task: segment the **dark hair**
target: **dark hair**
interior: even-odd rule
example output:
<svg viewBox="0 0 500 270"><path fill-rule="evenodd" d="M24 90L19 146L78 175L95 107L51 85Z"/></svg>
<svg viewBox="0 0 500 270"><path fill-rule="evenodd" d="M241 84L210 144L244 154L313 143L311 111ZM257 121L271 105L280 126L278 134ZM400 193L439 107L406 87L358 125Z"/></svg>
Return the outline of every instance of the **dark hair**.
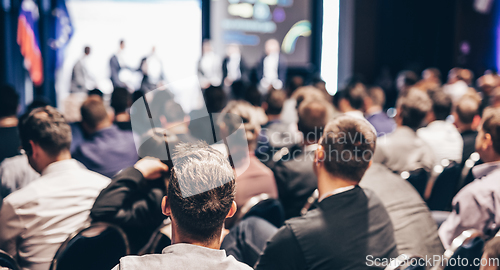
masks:
<svg viewBox="0 0 500 270"><path fill-rule="evenodd" d="M496 268L499 269L500 267L499 263L500 259L500 239L499 237L495 237L485 243L484 249L484 253L486 253L489 260L488 259L488 264L489 266L493 266L490 262L496 263ZM493 259L493 261L491 260L489 259Z"/></svg>
<svg viewBox="0 0 500 270"><path fill-rule="evenodd" d="M463 123L465 124L469 124L473 122L474 117L479 114L479 110L480 104L474 98L470 97L466 96L468 97L464 97L459 100L456 106L455 111L459 119L458 120Z"/></svg>
<svg viewBox="0 0 500 270"><path fill-rule="evenodd" d="M364 100L367 95L366 89L364 85L360 83L358 83L351 87L348 87L343 93L343 98L345 98L353 109L360 110L363 108L364 104Z"/></svg>
<svg viewBox="0 0 500 270"><path fill-rule="evenodd" d="M287 98L287 96L285 92L281 90L277 90L273 89L266 94L266 100L265 100L267 104L266 114L271 115L278 115L282 112L283 105Z"/></svg>
<svg viewBox="0 0 500 270"><path fill-rule="evenodd" d="M90 47L88 46L87 45L84 49L84 53L87 55L91 54L90 53Z"/></svg>
<svg viewBox="0 0 500 270"><path fill-rule="evenodd" d="M222 111L225 105L226 101L226 94L222 88L222 87L209 86L204 92L204 98L206 106L208 113L216 113Z"/></svg>
<svg viewBox="0 0 500 270"><path fill-rule="evenodd" d="M486 108L483 114L483 118L482 129L485 133L490 134L492 139L493 148L497 154L500 154L500 108L494 108L488 107L490 108Z"/></svg>
<svg viewBox="0 0 500 270"><path fill-rule="evenodd" d="M402 125L407 126L415 130L421 126L423 120L432 107L432 102L427 94L420 90L416 89L411 89L406 95L399 98L397 102L398 112L399 116L402 120Z"/></svg>
<svg viewBox="0 0 500 270"><path fill-rule="evenodd" d="M122 39L119 41L120 46L121 45L123 45L125 41Z"/></svg>
<svg viewBox="0 0 500 270"><path fill-rule="evenodd" d="M402 76L404 80L404 85L407 86L411 86L415 85L418 81L418 76L415 72L408 70L404 70L400 72L397 77L401 77Z"/></svg>
<svg viewBox="0 0 500 270"><path fill-rule="evenodd" d="M436 90L438 91L433 91L429 92L429 95L432 101L432 109L434 113L436 120L444 120L451 114L452 106L452 100L450 96L442 91L443 90Z"/></svg>
<svg viewBox="0 0 500 270"><path fill-rule="evenodd" d="M103 92L100 90L96 88L92 90L89 90L88 92L88 96L94 95L98 96L102 98L103 96Z"/></svg>
<svg viewBox="0 0 500 270"><path fill-rule="evenodd" d="M62 114L60 113L54 108L49 106L33 109L27 116L23 117L18 126L22 146L26 151L28 155L31 155L32 150L29 142L30 140L40 145L41 148L51 156L57 156L62 150L69 150L71 143L71 129L65 120Z"/></svg>
<svg viewBox="0 0 500 270"><path fill-rule="evenodd" d="M186 115L184 111L180 105L172 100L165 104L164 116L166 117L167 122L171 123L184 121L184 119Z"/></svg>
<svg viewBox="0 0 500 270"><path fill-rule="evenodd" d="M326 170L331 174L349 180L359 182L367 169L375 149L376 139L376 135L372 127L366 120L355 118L351 116L344 115L335 119L326 125L322 139L321 144L325 153L324 162Z"/></svg>
<svg viewBox="0 0 500 270"><path fill-rule="evenodd" d="M253 85L249 87L248 87L245 93L245 100L254 106L261 106L261 98L262 98L261 94L258 89L257 86Z"/></svg>
<svg viewBox="0 0 500 270"><path fill-rule="evenodd" d="M316 100L304 100L300 105L298 112L298 130L302 132L305 139L309 138L311 134L314 136L314 141L318 141L320 137L321 138L323 130L325 126L331 118L332 114L330 108L329 109L330 104L324 101Z"/></svg>
<svg viewBox="0 0 500 270"><path fill-rule="evenodd" d="M235 182L234 173L227 159L218 151L212 148L202 141L194 144L179 143L176 148L173 158L174 167L167 187L167 194L172 214L176 221L180 231L188 235L193 239L203 242L207 242L220 236L221 229L226 216L230 209L234 199L235 191Z"/></svg>
<svg viewBox="0 0 500 270"><path fill-rule="evenodd" d="M94 98L90 98L84 101L80 109L81 114L82 118L82 122L86 124L91 128L95 128L101 123L108 118L108 115L105 107L102 101Z"/></svg>
<svg viewBox="0 0 500 270"><path fill-rule="evenodd" d="M19 103L19 95L18 95L13 87L8 85L3 85L0 89L0 118L11 116L16 116Z"/></svg>
<svg viewBox="0 0 500 270"><path fill-rule="evenodd" d="M110 106L114 109L115 113L120 113L125 112L127 108L131 105L131 95L126 88L116 87L118 88L115 88L111 96Z"/></svg>

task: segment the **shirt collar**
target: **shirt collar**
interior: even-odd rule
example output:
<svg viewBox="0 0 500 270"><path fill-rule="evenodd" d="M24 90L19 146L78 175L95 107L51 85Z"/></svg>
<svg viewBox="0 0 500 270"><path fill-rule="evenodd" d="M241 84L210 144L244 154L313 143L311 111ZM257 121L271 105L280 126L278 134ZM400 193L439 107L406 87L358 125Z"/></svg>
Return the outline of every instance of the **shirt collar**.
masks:
<svg viewBox="0 0 500 270"><path fill-rule="evenodd" d="M64 171L67 170L81 169L84 168L83 165L76 160L74 159L67 159L69 160L65 160L54 162L50 164L42 171L41 176L43 176L51 173Z"/></svg>
<svg viewBox="0 0 500 270"><path fill-rule="evenodd" d="M478 179L483 177L498 169L500 169L500 161L496 161L498 162L491 162L478 165L472 168L472 172L475 178Z"/></svg>
<svg viewBox="0 0 500 270"><path fill-rule="evenodd" d="M355 189L355 185L351 185L349 186L343 187L336 189L321 196L318 200L318 202L320 202L326 198L331 196L334 195L348 191L353 189L354 187Z"/></svg>

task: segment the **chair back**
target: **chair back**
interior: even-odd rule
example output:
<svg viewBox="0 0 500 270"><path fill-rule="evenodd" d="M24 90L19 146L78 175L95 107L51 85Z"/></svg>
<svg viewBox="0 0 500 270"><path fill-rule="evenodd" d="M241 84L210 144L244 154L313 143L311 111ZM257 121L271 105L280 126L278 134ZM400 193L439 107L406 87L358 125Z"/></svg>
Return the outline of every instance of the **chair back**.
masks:
<svg viewBox="0 0 500 270"><path fill-rule="evenodd" d="M103 270L109 270L119 263L119 259L129 254L130 252L128 241L124 232L118 227L114 225L102 222L98 222L85 227L72 234L61 246L57 252L52 262L50 270L82 270L86 269Z"/></svg>
<svg viewBox="0 0 500 270"><path fill-rule="evenodd" d="M400 174L402 178L406 180L411 183L413 187L414 187L421 196L424 199L424 195L428 180L429 180L429 174L425 169L421 168L411 172L405 171L404 171Z"/></svg>
<svg viewBox="0 0 500 270"><path fill-rule="evenodd" d="M264 219L279 228L284 224L285 218L283 207L278 199L272 198L269 194L263 193L251 198L242 206L237 218L236 222L244 219L250 216L256 216Z"/></svg>
<svg viewBox="0 0 500 270"><path fill-rule="evenodd" d="M4 268L14 270L20 270L20 267L12 256L2 250L0 250L0 268Z"/></svg>
<svg viewBox="0 0 500 270"><path fill-rule="evenodd" d="M160 225L155 231L146 245L139 251L139 255L152 254L161 254L164 248L171 245L171 219L165 219L163 224Z"/></svg>
<svg viewBox="0 0 500 270"><path fill-rule="evenodd" d="M449 162L449 164L442 169L442 171L437 178L432 188L431 194L428 200L427 199L427 204L430 210L451 211L452 207L452 202L453 198L456 194L457 189L460 179L462 170L459 163L454 162Z"/></svg>
<svg viewBox="0 0 500 270"><path fill-rule="evenodd" d="M476 259L481 259L483 253L483 249L485 242L483 233L477 230L472 229L465 231L460 235L454 239L450 247L445 251L444 256L445 262L443 262L444 270L451 270L464 269L475 270L479 269L480 265L474 266L473 262ZM469 263L468 265L464 265L465 258ZM457 262L461 261L461 263Z"/></svg>

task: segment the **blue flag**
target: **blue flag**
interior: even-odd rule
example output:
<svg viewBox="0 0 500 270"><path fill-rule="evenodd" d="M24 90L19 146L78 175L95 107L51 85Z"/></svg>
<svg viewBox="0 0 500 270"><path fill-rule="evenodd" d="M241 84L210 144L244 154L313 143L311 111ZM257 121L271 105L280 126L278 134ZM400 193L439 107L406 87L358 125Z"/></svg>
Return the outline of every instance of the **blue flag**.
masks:
<svg viewBox="0 0 500 270"><path fill-rule="evenodd" d="M52 49L56 50L56 70L62 66L64 59L64 52L65 48L73 34L74 31L65 2L65 0L57 0L56 6L52 13L56 17L55 28L55 38L51 44Z"/></svg>

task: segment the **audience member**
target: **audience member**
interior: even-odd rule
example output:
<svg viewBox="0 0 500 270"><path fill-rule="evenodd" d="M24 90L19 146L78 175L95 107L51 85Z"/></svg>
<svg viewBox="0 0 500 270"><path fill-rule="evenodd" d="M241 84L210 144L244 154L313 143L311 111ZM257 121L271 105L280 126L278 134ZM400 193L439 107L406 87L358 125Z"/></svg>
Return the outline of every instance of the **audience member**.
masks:
<svg viewBox="0 0 500 270"><path fill-rule="evenodd" d="M132 254L137 254L142 247L146 244L152 234L162 223L165 217L161 212L161 202L162 198L165 194L165 188L163 176L167 175L168 167L158 159L149 157L140 160L133 166L123 170L113 177L110 185L103 189L95 201L90 213L90 216L94 222L100 221L112 223L122 228L127 236Z"/></svg>
<svg viewBox="0 0 500 270"><path fill-rule="evenodd" d="M272 90L268 92L265 100L262 105L262 107L266 114L268 119L267 123L264 124L258 137L258 144L255 152L258 158L265 163L266 163L271 155L283 147L288 147L299 142L300 133L297 130L295 125L283 122L281 119L281 114L284 104L287 99L286 93L281 90Z"/></svg>
<svg viewBox="0 0 500 270"><path fill-rule="evenodd" d="M377 136L379 137L393 132L396 127L395 121L386 114L383 110L385 102L385 94L382 88L378 87L372 87L368 90L368 94L365 98L364 103L365 103L366 119L373 125L377 132Z"/></svg>
<svg viewBox="0 0 500 270"><path fill-rule="evenodd" d="M16 156L4 159L0 164L0 194L2 199L4 198L13 192L23 188L36 179L40 176L29 164L26 154L16 155Z"/></svg>
<svg viewBox="0 0 500 270"><path fill-rule="evenodd" d="M225 93L222 87L217 87L211 86L203 92L204 99L206 106L206 110L203 108L198 110L194 110L190 112L189 116L191 120L188 127L191 135L196 138L203 139L205 134L207 130L215 129L216 135L218 132L218 126L213 124L209 121L207 113L212 114L221 112L226 104L227 98Z"/></svg>
<svg viewBox="0 0 500 270"><path fill-rule="evenodd" d="M480 104L474 99L467 96L463 96L458 102L453 112L455 122L454 123L457 129L460 133L463 140L462 167L466 161L475 150L475 142L477 134L477 128L480 120L479 111Z"/></svg>
<svg viewBox="0 0 500 270"><path fill-rule="evenodd" d="M462 159L463 145L463 140L457 128L451 123L445 120L451 113L453 104L450 96L441 91L437 91L430 94L432 102L432 109L428 113L426 119L429 124L425 127L417 130L417 135L431 147L435 157L436 164L440 164L442 160L446 159L460 163Z"/></svg>
<svg viewBox="0 0 500 270"><path fill-rule="evenodd" d="M394 231L388 213L379 198L371 191L360 188L358 184L369 166L371 157L375 147L376 135L372 130L371 125L365 120L350 116L340 116L326 126L315 155L313 167L318 181L319 201L317 209L309 211L306 215L286 221L285 225L269 241L255 269L361 269L367 267L368 259L388 260L399 255L394 237Z"/></svg>
<svg viewBox="0 0 500 270"><path fill-rule="evenodd" d="M34 110L19 123L21 143L27 154L30 165L42 176L20 190L14 192L5 198L0 213L0 248L18 259L20 266L26 269L47 270L57 250L69 235L84 225L88 218L90 208L99 193L109 182L108 178L83 168L77 161L71 158L69 149L71 141L70 128L61 114L52 107L48 106Z"/></svg>
<svg viewBox="0 0 500 270"><path fill-rule="evenodd" d="M349 87L345 90L339 93L339 100L338 106L339 110L347 115L364 119L364 105L365 99L367 95L366 88L362 83L359 82L354 85Z"/></svg>
<svg viewBox="0 0 500 270"><path fill-rule="evenodd" d="M306 100L301 103L298 112L298 129L303 135L302 143L293 146L289 148L284 152L282 150L275 155L271 157L275 163L269 165L274 173L277 184L279 198L284 208L286 218L292 218L300 215L300 211L314 191L317 187L317 180L313 170L314 151L318 148L318 140L322 135L324 127L332 117L332 109L330 104L324 101L316 100Z"/></svg>
<svg viewBox="0 0 500 270"><path fill-rule="evenodd" d="M422 73L422 80L418 83L419 85L422 89L437 89L441 87L441 72L436 68L426 68Z"/></svg>
<svg viewBox="0 0 500 270"><path fill-rule="evenodd" d="M394 229L395 238L400 254L418 254L422 256L430 258L436 255L442 255L444 250L438 235L437 227L428 208L422 198L414 188L408 181L403 181L399 175L393 173L386 167L380 164L374 163L367 170L360 183L361 187L372 190L381 200L390 216Z"/></svg>
<svg viewBox="0 0 500 270"><path fill-rule="evenodd" d="M488 241L485 246L481 260L481 264L479 268L481 270L496 270L500 269L500 237L494 237L494 238Z"/></svg>
<svg viewBox="0 0 500 270"><path fill-rule="evenodd" d="M443 87L443 92L449 95L454 103L458 102L459 99L466 93L468 88L468 84L463 80L465 79L461 75L466 75L467 72L460 68L454 68L449 71L448 76L448 82Z"/></svg>
<svg viewBox="0 0 500 270"><path fill-rule="evenodd" d="M14 156L20 154L19 150L20 144L18 134L18 124L17 111L19 103L19 97L14 88L7 85L5 85L0 88L0 162L6 158Z"/></svg>
<svg viewBox="0 0 500 270"><path fill-rule="evenodd" d="M416 131L421 125L425 117L432 107L432 102L427 94L417 89L411 89L407 95L399 98L397 102L397 112L395 119L397 126L394 132L388 135L379 138L377 147L374 154L373 161L384 165L394 172L399 173L406 171L411 172L422 168L430 172L434 164L434 155L430 146L417 136Z"/></svg>
<svg viewBox="0 0 500 270"><path fill-rule="evenodd" d="M177 146L173 162L177 165L172 169L172 173L167 185L167 194L162 201L162 213L172 219L172 244L164 249L162 253L138 257L134 256L128 256L120 259L120 263L114 269L249 269L250 267L235 260L232 256L226 257L225 251L220 249L222 228L225 218L233 216L236 211L236 205L234 201L235 187L235 179L233 170L222 154L203 143L195 144L181 144Z"/></svg>
<svg viewBox="0 0 500 270"><path fill-rule="evenodd" d="M280 118L283 123L291 124L296 125L298 121L297 109L300 105L300 103L306 99L323 100L327 100L329 103L332 98L330 95L326 95L318 89L312 86L305 86L297 88L291 97L284 102L283 107Z"/></svg>
<svg viewBox="0 0 500 270"><path fill-rule="evenodd" d="M74 158L84 164L88 169L102 174L108 177L114 176L118 171L134 164L138 159L137 151L135 145L132 133L129 131L123 131L113 124L107 113L106 109L102 101L90 98L84 102L81 108L82 124L84 131L88 134L88 138L84 139L76 149L73 154Z"/></svg>
<svg viewBox="0 0 500 270"><path fill-rule="evenodd" d="M110 106L114 109L114 124L122 130L132 130L130 115L128 111L132 104L132 100L131 95L126 88L115 88L111 96Z"/></svg>
<svg viewBox="0 0 500 270"><path fill-rule="evenodd" d="M231 154L237 175L236 180L236 192L234 200L240 209L249 199L262 193L267 193L272 198L278 198L278 194L275 179L272 171L256 158L255 151L257 144L257 137L260 132L260 123L257 117L256 108L244 101L231 101L222 112L218 121L221 130L221 134L229 134L233 133L232 123L228 123L235 120L234 116L240 117L243 122L249 149L241 149L241 153L249 151L248 161L242 161L236 162L234 159L238 154L233 152L240 150L233 147ZM249 164L243 173L239 174L240 170L238 164Z"/></svg>
<svg viewBox="0 0 500 270"><path fill-rule="evenodd" d="M396 87L399 93L399 96L403 96L407 94L410 89L418 82L418 77L416 73L412 71L406 70L402 70L404 71L399 72L396 78Z"/></svg>
<svg viewBox="0 0 500 270"><path fill-rule="evenodd" d="M490 96L492 95L493 91L496 87L500 85L500 79L498 75L496 74L488 73L478 78L477 83L480 90L480 93L482 97L480 113L481 112L487 107L491 105L491 100Z"/></svg>
<svg viewBox="0 0 500 270"><path fill-rule="evenodd" d="M476 180L464 187L453 199L453 210L449 217L442 225L439 230L439 234L445 248L449 247L454 238L461 234L465 230L472 229L476 229L489 236L493 236L498 229L500 214L498 211L497 203L500 199L500 186L498 182L500 175L500 109L495 109L491 108L484 111L482 122L478 130L478 134L476 138L476 150L479 154L484 164L475 166L472 170Z"/></svg>

